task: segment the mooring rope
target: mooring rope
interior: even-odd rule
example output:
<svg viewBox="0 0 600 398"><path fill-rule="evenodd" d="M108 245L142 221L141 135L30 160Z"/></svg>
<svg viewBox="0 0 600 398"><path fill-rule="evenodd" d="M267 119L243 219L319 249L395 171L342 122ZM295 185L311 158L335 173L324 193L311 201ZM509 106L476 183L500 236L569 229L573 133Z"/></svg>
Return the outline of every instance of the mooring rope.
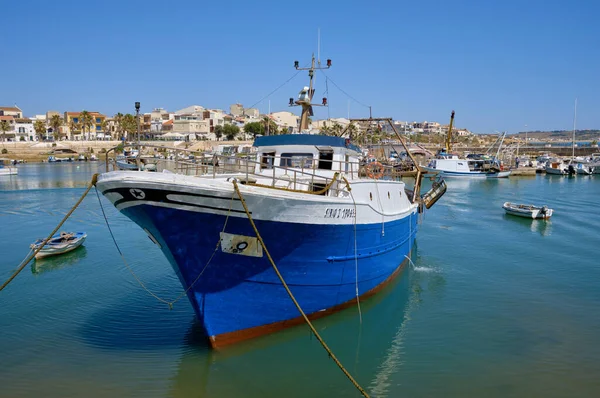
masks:
<svg viewBox="0 0 600 398"><path fill-rule="evenodd" d="M358 260L357 237L357 206L354 197L352 193L352 189L348 180L344 176L342 178L346 184L347 189L352 199L354 207L354 212L355 214L353 226L354 228L354 243L355 265L355 291L360 323L362 324L362 314L360 304L359 294L358 277Z"/></svg>
<svg viewBox="0 0 600 398"><path fill-rule="evenodd" d="M141 287L150 295L159 301L169 306L169 309L172 309L174 304L186 295L189 290L195 285L210 264L213 258L218 250L221 243L221 238L220 234L215 248L209 259L196 278L176 299L169 301L160 297L149 289L137 275L130 266L126 260L117 242L109 223L105 212L97 188L96 193L104 219L112 239L118 252L124 264L128 270ZM228 222L229 217L231 213L232 204L234 199L235 192L233 192L229 208L223 227L222 232L224 232Z"/></svg>
<svg viewBox="0 0 600 398"><path fill-rule="evenodd" d="M92 187L94 187L97 181L98 175L97 173L93 175L91 180L87 188L80 198L49 235L46 239L43 240L41 245L32 253L24 260L18 268L0 288L0 292L14 279L35 256L38 252L42 250L43 248L54 235L62 226L80 204L87 195Z"/></svg>
<svg viewBox="0 0 600 398"><path fill-rule="evenodd" d="M363 396L369 397L368 393L362 388L345 368L333 353L314 327L304 312L292 293L280 272L269 252L248 209L247 205L243 196L239 189L236 179L232 179L234 189L240 199L242 205L249 221L266 255L274 270L289 296L311 330L313 334L319 341L328 354L347 377Z"/></svg>

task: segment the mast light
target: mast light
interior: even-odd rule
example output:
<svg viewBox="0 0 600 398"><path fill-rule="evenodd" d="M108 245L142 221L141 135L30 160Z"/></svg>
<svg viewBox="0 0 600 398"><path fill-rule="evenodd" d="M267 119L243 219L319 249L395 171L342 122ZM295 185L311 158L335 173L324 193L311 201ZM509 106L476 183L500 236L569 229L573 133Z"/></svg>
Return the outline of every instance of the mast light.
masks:
<svg viewBox="0 0 600 398"><path fill-rule="evenodd" d="M294 67L297 68L299 67L299 61L294 61Z"/></svg>
<svg viewBox="0 0 600 398"><path fill-rule="evenodd" d="M327 67L331 67L332 62L331 59L327 59Z"/></svg>
<svg viewBox="0 0 600 398"><path fill-rule="evenodd" d="M294 101L293 98L289 98L289 105L292 106Z"/></svg>
<svg viewBox="0 0 600 398"><path fill-rule="evenodd" d="M323 105L326 106L327 106L327 98L325 97L323 97L322 102Z"/></svg>

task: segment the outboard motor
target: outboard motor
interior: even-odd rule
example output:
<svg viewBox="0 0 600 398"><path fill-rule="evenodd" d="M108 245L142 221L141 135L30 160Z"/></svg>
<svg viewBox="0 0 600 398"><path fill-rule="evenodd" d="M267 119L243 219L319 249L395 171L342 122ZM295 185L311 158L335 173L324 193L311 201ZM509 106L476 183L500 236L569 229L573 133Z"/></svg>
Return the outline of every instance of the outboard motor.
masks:
<svg viewBox="0 0 600 398"><path fill-rule="evenodd" d="M573 165L569 165L567 169L567 173L570 175L574 175L576 174L576 170L574 166Z"/></svg>

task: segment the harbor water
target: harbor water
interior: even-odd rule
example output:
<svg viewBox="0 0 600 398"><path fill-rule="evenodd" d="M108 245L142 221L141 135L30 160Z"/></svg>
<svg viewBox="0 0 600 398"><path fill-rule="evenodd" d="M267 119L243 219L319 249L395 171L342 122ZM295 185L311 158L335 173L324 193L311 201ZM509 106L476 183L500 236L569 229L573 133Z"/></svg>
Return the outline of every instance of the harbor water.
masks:
<svg viewBox="0 0 600 398"><path fill-rule="evenodd" d="M413 261L383 292L361 303L362 319L356 306L314 322L317 329L350 373L374 397L534 397L600 397L600 268L598 259L600 176L540 176L479 181L450 179L446 195L423 215L412 256ZM207 346L186 296L170 309L143 290L131 271L157 296L171 300L181 295L183 289L166 259L145 233L93 189L61 230L87 232L88 238L82 247L66 255L34 261L0 294L0 397L118 397L343 397L360 395L304 325L215 351ZM18 176L0 176L0 280L7 280L28 253L31 242L48 235L79 198L95 172L103 171L102 162L19 165ZM551 220L529 220L505 215L501 205L506 201L550 206L555 211ZM99 203L100 199L125 260L120 257L105 223Z"/></svg>

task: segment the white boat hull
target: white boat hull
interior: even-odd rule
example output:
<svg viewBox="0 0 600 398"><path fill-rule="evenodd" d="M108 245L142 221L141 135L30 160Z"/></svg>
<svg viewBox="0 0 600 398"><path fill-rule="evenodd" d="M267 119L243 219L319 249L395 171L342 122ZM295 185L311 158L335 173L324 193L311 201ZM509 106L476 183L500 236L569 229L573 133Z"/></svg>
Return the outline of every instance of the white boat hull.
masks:
<svg viewBox="0 0 600 398"><path fill-rule="evenodd" d="M551 217L553 213L553 210L546 207L539 207L531 205L523 205L515 204L508 202L503 203L503 208L506 212L508 214L521 217L533 219L547 219Z"/></svg>

